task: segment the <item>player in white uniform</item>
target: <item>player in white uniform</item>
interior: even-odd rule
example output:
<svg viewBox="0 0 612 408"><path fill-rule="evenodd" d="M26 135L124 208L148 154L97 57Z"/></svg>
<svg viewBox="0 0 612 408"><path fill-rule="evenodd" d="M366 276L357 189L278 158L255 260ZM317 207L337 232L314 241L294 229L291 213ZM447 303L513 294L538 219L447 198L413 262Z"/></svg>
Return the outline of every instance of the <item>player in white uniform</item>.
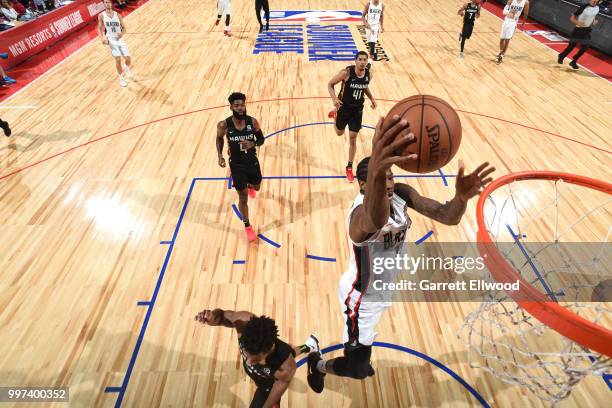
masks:
<svg viewBox="0 0 612 408"><path fill-rule="evenodd" d="M391 170L391 165L416 159L416 155L398 157L395 152L402 151L415 140L406 121L396 116L383 128L383 117L376 126L371 157L361 160L357 170L360 192L349 212L349 236L352 252L348 269L340 279L339 298L344 316L343 340L344 344L344 356L325 361L317 351L308 355L308 383L315 392L320 393L324 387L324 377L327 373L350 378L362 379L375 374L370 362L372 344L376 336L375 329L384 311L392 304L370 287L372 260L378 257L395 256L402 247L411 223L407 213L408 207L429 218L447 225L455 225L459 223L466 209L467 201L480 193L483 187L492 180L489 176L495 169L484 163L469 175L464 175L464 164L459 160L459 170L456 178L455 197L444 204L422 196L408 184L395 184Z"/></svg>
<svg viewBox="0 0 612 408"><path fill-rule="evenodd" d="M230 19L231 9L230 0L217 0L217 19L214 25L218 25L221 19L222 15L226 16L225 20L225 24L224 35L230 37L231 37L230 28Z"/></svg>
<svg viewBox="0 0 612 408"><path fill-rule="evenodd" d="M523 14L523 22L522 26L524 29L529 11L529 0L509 0L503 11L505 18L502 24L500 38L500 51L497 57L497 63L500 64L507 49L510 41L516 29L521 13Z"/></svg>
<svg viewBox="0 0 612 408"><path fill-rule="evenodd" d="M362 19L366 29L366 38L369 48L370 54L374 60L377 60L376 55L375 46L378 39L378 34L383 32L384 10L384 5L382 5L381 0L372 0L365 5L362 15ZM373 61L369 60L370 64Z"/></svg>
<svg viewBox="0 0 612 408"><path fill-rule="evenodd" d="M119 75L119 79L121 86L127 86L125 75L129 78L132 76L130 68L131 64L131 59L127 45L123 37L126 31L122 17L117 12L112 9L112 0L104 0L105 10L98 15L98 31L101 37L102 44L109 45L116 64L116 68ZM125 69L122 65L121 57L125 58Z"/></svg>

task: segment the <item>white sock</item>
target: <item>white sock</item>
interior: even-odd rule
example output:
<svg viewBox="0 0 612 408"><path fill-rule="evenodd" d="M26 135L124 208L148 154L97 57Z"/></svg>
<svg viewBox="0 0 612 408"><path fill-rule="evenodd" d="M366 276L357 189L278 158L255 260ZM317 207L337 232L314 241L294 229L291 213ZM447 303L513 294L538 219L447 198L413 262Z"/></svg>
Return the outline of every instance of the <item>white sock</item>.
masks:
<svg viewBox="0 0 612 408"><path fill-rule="evenodd" d="M327 363L323 360L320 360L317 364L316 369L322 373L326 373L325 367L325 363Z"/></svg>

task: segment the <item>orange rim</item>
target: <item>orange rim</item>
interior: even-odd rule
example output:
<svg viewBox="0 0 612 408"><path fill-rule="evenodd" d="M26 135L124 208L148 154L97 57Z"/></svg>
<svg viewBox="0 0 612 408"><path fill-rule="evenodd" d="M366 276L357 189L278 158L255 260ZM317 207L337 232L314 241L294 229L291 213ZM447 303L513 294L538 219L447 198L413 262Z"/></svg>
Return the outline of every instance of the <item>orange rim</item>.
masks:
<svg viewBox="0 0 612 408"><path fill-rule="evenodd" d="M493 276L498 282L509 283L520 281L521 293L509 291L508 294L525 310L541 322L571 340L601 354L612 357L612 331L585 319L555 302L551 301L542 293L522 278L518 272L501 254L497 249L486 227L484 216L484 205L487 197L495 190L514 181L529 180L559 180L600 191L612 195L612 184L587 177L564 173L548 171L525 171L506 175L490 183L481 194L478 202L476 211L478 228L477 238L479 251L483 257L486 265Z"/></svg>

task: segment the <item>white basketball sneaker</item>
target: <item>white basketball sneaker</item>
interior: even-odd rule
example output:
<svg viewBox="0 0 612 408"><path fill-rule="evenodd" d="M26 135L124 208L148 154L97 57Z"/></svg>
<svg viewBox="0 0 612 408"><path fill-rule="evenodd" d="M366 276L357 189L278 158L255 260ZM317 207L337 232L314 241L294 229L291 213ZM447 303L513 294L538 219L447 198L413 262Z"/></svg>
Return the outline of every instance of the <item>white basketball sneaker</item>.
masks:
<svg viewBox="0 0 612 408"><path fill-rule="evenodd" d="M310 351L308 352L313 352L320 353L320 348L318 339L313 335L311 334L304 344L309 347Z"/></svg>

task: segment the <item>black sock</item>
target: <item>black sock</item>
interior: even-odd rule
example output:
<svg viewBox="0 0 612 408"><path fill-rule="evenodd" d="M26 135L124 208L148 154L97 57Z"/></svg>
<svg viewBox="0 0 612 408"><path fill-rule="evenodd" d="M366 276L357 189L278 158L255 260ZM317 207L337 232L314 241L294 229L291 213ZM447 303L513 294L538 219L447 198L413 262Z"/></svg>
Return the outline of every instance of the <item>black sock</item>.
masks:
<svg viewBox="0 0 612 408"><path fill-rule="evenodd" d="M347 168L352 168L353 162L351 161L349 161L347 165Z"/></svg>
<svg viewBox="0 0 612 408"><path fill-rule="evenodd" d="M251 225L248 219L244 220L243 221L246 229L247 228L251 226Z"/></svg>
<svg viewBox="0 0 612 408"><path fill-rule="evenodd" d="M461 45L461 52L465 51L464 50L464 47L466 39L463 37L462 36Z"/></svg>

